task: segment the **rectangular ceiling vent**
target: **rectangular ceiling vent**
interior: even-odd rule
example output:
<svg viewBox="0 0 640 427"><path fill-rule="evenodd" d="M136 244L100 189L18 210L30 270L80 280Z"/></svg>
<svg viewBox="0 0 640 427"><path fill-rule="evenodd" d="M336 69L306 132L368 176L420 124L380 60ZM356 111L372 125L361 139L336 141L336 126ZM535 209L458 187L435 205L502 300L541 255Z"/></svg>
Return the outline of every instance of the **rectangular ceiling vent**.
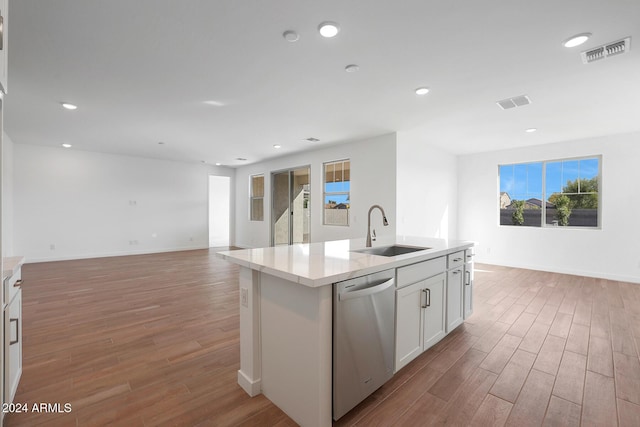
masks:
<svg viewBox="0 0 640 427"><path fill-rule="evenodd" d="M522 106L530 104L531 102L530 98L526 95L522 95L516 97L504 99L504 100L497 101L498 106L500 106L504 110Z"/></svg>
<svg viewBox="0 0 640 427"><path fill-rule="evenodd" d="M627 37L627 38L582 52L581 57L584 64L586 64L617 55L627 53L630 49L630 43L631 37Z"/></svg>

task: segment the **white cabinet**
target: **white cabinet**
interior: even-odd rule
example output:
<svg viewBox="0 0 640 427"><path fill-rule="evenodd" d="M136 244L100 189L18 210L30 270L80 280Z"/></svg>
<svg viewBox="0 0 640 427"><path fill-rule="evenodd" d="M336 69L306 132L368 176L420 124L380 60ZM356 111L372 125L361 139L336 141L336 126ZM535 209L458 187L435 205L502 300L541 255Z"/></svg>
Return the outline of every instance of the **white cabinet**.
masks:
<svg viewBox="0 0 640 427"><path fill-rule="evenodd" d="M445 285L446 275L443 273L424 281L425 289L425 301L423 314L424 319L422 323L423 327L423 337L424 341L423 350L426 350L442 339L445 335Z"/></svg>
<svg viewBox="0 0 640 427"><path fill-rule="evenodd" d="M398 289L396 293L396 345L395 368L396 372L445 336L445 284L446 276L443 272L437 275ZM398 275L400 278L402 269L398 269Z"/></svg>
<svg viewBox="0 0 640 427"><path fill-rule="evenodd" d="M7 33L8 25L7 27L8 19L7 21L8 0L0 0L0 90L5 93L7 92L7 41L8 31Z"/></svg>
<svg viewBox="0 0 640 427"><path fill-rule="evenodd" d="M13 274L5 279L3 285L3 299L5 303L3 313L3 365L2 367L3 379L2 389L3 393L3 403L11 403L15 396L22 371L22 291L21 286L22 282L21 273L21 268L18 267Z"/></svg>
<svg viewBox="0 0 640 427"><path fill-rule="evenodd" d="M464 267L459 267L447 272L447 304L446 319L447 326L446 331L449 333L458 326L463 323L463 293Z"/></svg>
<svg viewBox="0 0 640 427"><path fill-rule="evenodd" d="M474 275L473 266L474 268L473 259L474 255L473 248L465 250L465 263L464 270L465 274L464 291L464 319L466 319L473 314L473 291Z"/></svg>
<svg viewBox="0 0 640 427"><path fill-rule="evenodd" d="M447 290L446 332L449 333L458 326L463 323L464 303L464 259L464 250L456 253L448 255Z"/></svg>
<svg viewBox="0 0 640 427"><path fill-rule="evenodd" d="M450 332L464 322L464 317L472 313L472 284L467 279L473 280L473 264L467 265L466 251L459 251L448 255L410 265L397 268L396 273L397 288L396 293L396 329L395 368L396 372L439 341ZM469 251L470 259L473 255Z"/></svg>
<svg viewBox="0 0 640 427"><path fill-rule="evenodd" d="M423 344L422 325L423 308L421 307L424 282L419 282L412 285L396 290L396 344L395 367L396 372L420 354L422 353Z"/></svg>
<svg viewBox="0 0 640 427"><path fill-rule="evenodd" d="M5 381L4 388L4 395L8 402L12 402L15 396L22 371L22 291L19 287L12 300L6 309L4 314L5 330L5 339L4 352L5 356L4 377Z"/></svg>

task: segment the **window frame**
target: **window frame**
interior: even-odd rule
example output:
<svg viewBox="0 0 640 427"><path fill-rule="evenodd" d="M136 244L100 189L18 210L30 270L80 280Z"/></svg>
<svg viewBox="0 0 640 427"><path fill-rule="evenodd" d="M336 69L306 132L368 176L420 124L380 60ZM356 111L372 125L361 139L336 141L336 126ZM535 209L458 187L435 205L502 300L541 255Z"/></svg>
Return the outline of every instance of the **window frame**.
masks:
<svg viewBox="0 0 640 427"><path fill-rule="evenodd" d="M541 207L541 223L540 227L534 226L525 226L521 228L534 228L586 230L602 230L602 172L603 154L596 155L592 155L545 160L539 160L523 162L505 163L498 164L497 185L498 183L497 200L497 206L498 212L497 219L499 227L514 227L519 228L520 226L504 224L500 224L500 200L501 196L500 179L500 167L507 166L525 165L538 163L542 164L542 185L541 196L542 200ZM597 226L563 226L547 224L547 215L546 202L550 195L546 195L546 186L547 164L551 163L586 160L598 159L597 183L598 187L597 193L598 197L597 218ZM563 194L592 194L590 193L560 193ZM579 175L577 179L583 179Z"/></svg>
<svg viewBox="0 0 640 427"><path fill-rule="evenodd" d="M350 227L350 214L351 190L350 192L351 184L351 162L350 158L345 158L343 159L323 162L322 169L322 188L323 192L322 203L323 215L322 213L323 225L327 226ZM326 192L327 177L327 173L326 169L328 165L342 164L343 180L342 182L345 182L344 177L344 163L349 162L349 191L333 192ZM347 200L349 200L349 206L347 209L347 215L346 224L331 223L327 223L326 214L326 203L327 197L332 195L341 196L347 196ZM334 177L335 175L335 168L334 170Z"/></svg>
<svg viewBox="0 0 640 427"><path fill-rule="evenodd" d="M263 172L262 174L258 174L250 175L249 180L249 221L264 222L264 205L265 183L265 176ZM262 211L259 219L254 219L254 200L262 200ZM262 178L262 196L255 196L254 180L257 178Z"/></svg>

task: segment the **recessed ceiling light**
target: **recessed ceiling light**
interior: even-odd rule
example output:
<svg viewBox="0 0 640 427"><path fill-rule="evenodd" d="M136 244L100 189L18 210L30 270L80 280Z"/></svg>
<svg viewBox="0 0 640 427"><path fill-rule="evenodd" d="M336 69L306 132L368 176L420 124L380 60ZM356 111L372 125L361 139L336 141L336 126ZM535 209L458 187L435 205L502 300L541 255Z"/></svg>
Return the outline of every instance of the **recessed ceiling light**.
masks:
<svg viewBox="0 0 640 427"><path fill-rule="evenodd" d="M322 23L321 23L318 28L319 33L324 37L327 38L331 38L336 36L340 30L338 24L334 22L327 21Z"/></svg>
<svg viewBox="0 0 640 427"><path fill-rule="evenodd" d="M208 105L217 107L221 107L225 105L223 102L212 100L206 100L208 101L203 101L203 103Z"/></svg>
<svg viewBox="0 0 640 427"><path fill-rule="evenodd" d="M536 132L537 130L537 128L529 128L525 130L525 132L530 133Z"/></svg>
<svg viewBox="0 0 640 427"><path fill-rule="evenodd" d="M63 143L62 146L62 147L67 148L71 148L72 146L72 145L67 143Z"/></svg>
<svg viewBox="0 0 640 427"><path fill-rule="evenodd" d="M72 110L76 110L78 107L75 105L70 103L62 102L61 104L65 109Z"/></svg>
<svg viewBox="0 0 640 427"><path fill-rule="evenodd" d="M586 42L592 34L590 33L582 33L571 37L568 39L562 42L563 46L569 48L573 47L578 46Z"/></svg>
<svg viewBox="0 0 640 427"><path fill-rule="evenodd" d="M275 149L280 149L281 147L282 146L278 144L274 144L273 147Z"/></svg>
<svg viewBox="0 0 640 427"><path fill-rule="evenodd" d="M217 166L221 166L221 163L217 162L214 164Z"/></svg>
<svg viewBox="0 0 640 427"><path fill-rule="evenodd" d="M428 93L429 93L430 89L426 87L420 87L414 90L417 95L424 95Z"/></svg>
<svg viewBox="0 0 640 427"><path fill-rule="evenodd" d="M350 64L345 67L345 71L349 73L357 72L359 70L359 66L355 64Z"/></svg>
<svg viewBox="0 0 640 427"><path fill-rule="evenodd" d="M283 33L283 38L289 42L295 42L299 40L299 36L296 32L291 30L288 30Z"/></svg>

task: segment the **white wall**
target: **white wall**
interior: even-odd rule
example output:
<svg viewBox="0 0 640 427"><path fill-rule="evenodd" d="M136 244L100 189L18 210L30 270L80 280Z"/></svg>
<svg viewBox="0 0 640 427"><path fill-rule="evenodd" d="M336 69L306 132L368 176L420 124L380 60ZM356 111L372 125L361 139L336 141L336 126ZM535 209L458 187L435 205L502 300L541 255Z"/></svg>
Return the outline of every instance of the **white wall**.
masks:
<svg viewBox="0 0 640 427"><path fill-rule="evenodd" d="M640 199L637 186L640 181L640 133L633 133L516 149L469 155L459 156L459 236L479 242L476 260L481 262L636 282L640 282L640 254L637 249L638 225L640 218ZM543 228L498 226L498 164L546 160L595 155L602 154L602 185L600 198L602 205L601 230L587 229Z"/></svg>
<svg viewBox="0 0 640 427"><path fill-rule="evenodd" d="M230 242L230 217L231 199L230 195L231 189L231 177L209 175L209 202L208 206L209 218L209 246L214 247L229 246Z"/></svg>
<svg viewBox="0 0 640 427"><path fill-rule="evenodd" d="M385 209L390 225L383 228L380 213L376 210L372 215L372 225L376 230L378 236L395 235L397 222L396 207L396 134L388 134L360 141L337 145L313 151L290 155L236 169L236 245L243 247L265 247L270 245L271 172L295 167L311 165L310 202L311 207L310 236L312 242L366 237L367 227L367 211L372 204L379 204ZM323 163L347 158L351 160L351 217L349 226L328 226L322 224L323 192L322 185ZM265 174L265 215L263 222L249 221L249 177L256 174Z"/></svg>
<svg viewBox="0 0 640 427"><path fill-rule="evenodd" d="M106 154L53 147L34 146L15 143L14 147L14 253L24 255L31 261L67 259L203 248L208 247L208 175L213 174L235 176L234 170L199 164L185 163Z"/></svg>
<svg viewBox="0 0 640 427"><path fill-rule="evenodd" d="M6 133L4 133L2 143L2 221L2 255L5 257L16 255L13 250L13 221L14 216L13 209L13 143Z"/></svg>
<svg viewBox="0 0 640 427"><path fill-rule="evenodd" d="M415 236L453 239L457 238L457 157L452 154L430 146L427 139L419 134L411 132L397 132L397 190L398 234Z"/></svg>

